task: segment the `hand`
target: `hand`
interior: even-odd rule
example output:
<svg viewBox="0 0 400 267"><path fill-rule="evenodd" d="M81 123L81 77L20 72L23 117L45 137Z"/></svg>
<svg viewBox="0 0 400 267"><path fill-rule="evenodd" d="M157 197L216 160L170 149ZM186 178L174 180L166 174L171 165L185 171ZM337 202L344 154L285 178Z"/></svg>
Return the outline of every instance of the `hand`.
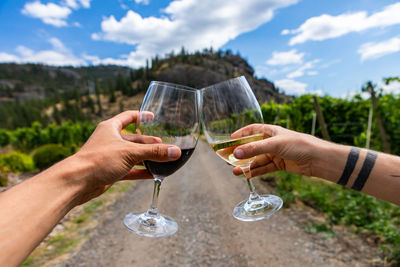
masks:
<svg viewBox="0 0 400 267"><path fill-rule="evenodd" d="M79 200L79 205L103 193L114 183L120 180L149 179L153 178L151 174L146 170L140 170L133 168L134 165L141 164L143 160L164 161L170 161L178 159L182 153L177 146L161 144L161 139L155 137L131 134L125 135L120 134L121 130L130 124L138 121L139 116L139 112L135 111L126 111L108 120L101 122L97 127L92 135L84 145L69 161L74 160L74 164L83 164L90 167L80 173L85 173L84 177L81 177L74 182L83 184L84 191L83 198ZM150 121L155 116L151 113L145 115Z"/></svg>
<svg viewBox="0 0 400 267"><path fill-rule="evenodd" d="M239 159L249 158L257 156L253 162L251 168L251 175L252 177L280 170L305 175L312 176L313 172L312 167L315 160L314 152L315 144L328 143L310 135L299 133L277 126L265 124L253 124L240 129L231 135L232 138L238 138L259 133L264 133L264 140L254 142L240 146L234 150L234 156ZM237 166L233 171L236 176L242 174L242 170Z"/></svg>

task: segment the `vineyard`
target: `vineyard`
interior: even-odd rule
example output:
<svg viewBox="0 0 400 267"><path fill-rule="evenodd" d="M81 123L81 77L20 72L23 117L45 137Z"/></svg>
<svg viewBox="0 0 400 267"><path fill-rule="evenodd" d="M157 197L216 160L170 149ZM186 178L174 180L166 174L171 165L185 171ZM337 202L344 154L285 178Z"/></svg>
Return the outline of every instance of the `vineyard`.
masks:
<svg viewBox="0 0 400 267"><path fill-rule="evenodd" d="M326 96L315 99L313 95L305 95L290 99L284 103L277 103L272 100L263 104L261 107L265 123L275 124L294 130L306 133L311 133L319 137L327 139L327 133L330 140L337 143L366 147L380 151L389 151L393 154L400 155L400 96L392 94L381 94L376 97L377 106L370 100L357 95L350 99L335 98ZM378 242L381 247L385 258L393 263L400 262L400 242L399 221L400 209L395 206L357 192L334 185L312 181L306 177L283 173L278 173L275 184L276 188L288 206L298 200L326 214L329 222L318 225L313 225L310 230L334 233L333 226L339 224L350 225L358 232L366 232L381 236ZM96 124L88 122L74 122L68 121L58 125L54 123L44 126L39 122L35 122L29 127L18 128L14 130L0 129L0 147L7 152L0 155L0 182L2 186L7 185L7 174L43 169L76 152L94 131ZM385 139L389 142L390 146L385 145ZM322 113L323 121L319 116L318 112ZM316 100L320 109L316 108Z"/></svg>

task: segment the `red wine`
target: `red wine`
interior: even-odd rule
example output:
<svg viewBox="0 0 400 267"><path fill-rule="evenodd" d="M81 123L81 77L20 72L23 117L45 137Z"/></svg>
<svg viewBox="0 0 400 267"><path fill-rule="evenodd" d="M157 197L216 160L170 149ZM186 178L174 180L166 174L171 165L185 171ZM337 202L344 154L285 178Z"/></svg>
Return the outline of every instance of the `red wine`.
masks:
<svg viewBox="0 0 400 267"><path fill-rule="evenodd" d="M148 171L154 175L157 175L165 177L170 175L177 171L179 168L183 166L190 157L192 154L194 150L194 148L184 148L182 149L181 150L181 154L180 158L175 161L165 162L158 162L146 160L144 163Z"/></svg>

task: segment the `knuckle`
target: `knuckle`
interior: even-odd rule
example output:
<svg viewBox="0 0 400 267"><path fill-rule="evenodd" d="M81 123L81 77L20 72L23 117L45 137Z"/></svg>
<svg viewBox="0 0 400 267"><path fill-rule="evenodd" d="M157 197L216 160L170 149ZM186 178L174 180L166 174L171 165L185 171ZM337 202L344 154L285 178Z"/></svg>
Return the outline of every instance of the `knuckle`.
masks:
<svg viewBox="0 0 400 267"><path fill-rule="evenodd" d="M97 128L101 129L106 128L109 124L109 120L105 120L105 121L100 122L97 127Z"/></svg>
<svg viewBox="0 0 400 267"><path fill-rule="evenodd" d="M255 152L257 148L256 144L252 143L248 144L245 148L245 149L247 152L247 154L251 154L255 153Z"/></svg>
<svg viewBox="0 0 400 267"><path fill-rule="evenodd" d="M153 155L157 158L164 158L166 155L166 153L164 149L163 149L158 145L154 145L152 149L152 151Z"/></svg>

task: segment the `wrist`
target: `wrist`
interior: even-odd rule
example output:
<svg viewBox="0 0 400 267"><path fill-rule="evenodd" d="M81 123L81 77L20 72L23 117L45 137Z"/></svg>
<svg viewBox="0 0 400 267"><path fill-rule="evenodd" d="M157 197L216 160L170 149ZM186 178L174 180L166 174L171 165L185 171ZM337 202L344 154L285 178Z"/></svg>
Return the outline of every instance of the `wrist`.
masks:
<svg viewBox="0 0 400 267"><path fill-rule="evenodd" d="M348 154L351 147L349 146L339 145L327 141L321 140L318 143L313 145L313 153L312 176L319 177L328 180L332 182L337 182L343 171L344 166L345 166Z"/></svg>
<svg viewBox="0 0 400 267"><path fill-rule="evenodd" d="M45 183L50 184L50 183L64 196L67 203L67 209L69 210L76 206L81 204L82 197L83 198L88 187L87 178L90 175L93 168L90 162L81 158L75 154L59 162L41 173L35 178Z"/></svg>

